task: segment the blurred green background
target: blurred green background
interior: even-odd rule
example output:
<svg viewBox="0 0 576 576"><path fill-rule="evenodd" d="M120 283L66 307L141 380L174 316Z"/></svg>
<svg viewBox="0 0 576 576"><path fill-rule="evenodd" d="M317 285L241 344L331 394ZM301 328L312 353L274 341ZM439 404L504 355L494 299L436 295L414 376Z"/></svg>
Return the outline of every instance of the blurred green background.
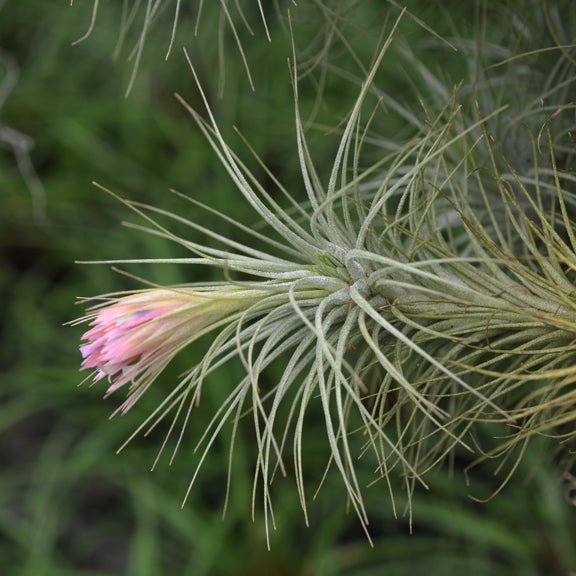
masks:
<svg viewBox="0 0 576 576"><path fill-rule="evenodd" d="M222 520L228 455L224 441L212 451L183 511L180 506L192 473L191 450L209 420L198 409L190 426L190 438L171 467L165 459L151 472L162 431L133 441L118 457L116 451L184 368L199 359L200 349L187 352L127 416L108 419L120 401L117 395L102 401L103 386L80 386L78 342L84 328L62 326L83 313L75 298L139 286L136 281L101 265L76 265L77 260L182 257L179 247L122 226L122 221L139 222L124 205L92 185L93 180L128 198L170 209L235 238L236 230L169 193L171 187L251 225L255 216L240 198L195 125L173 96L175 91L201 110L198 94L179 47L186 45L221 126L235 147L242 145L232 129L235 124L296 198L302 197L293 128L293 98L286 61L292 52L283 21L276 17L290 2L264 2L273 42L267 42L256 2L244 2L246 19L255 31L252 37L234 13L256 88L252 92L229 26L219 37L220 12L215 3L206 3L199 34L193 34L197 2L184 2L175 48L167 62L163 60L169 42L173 1L150 32L132 93L124 98L133 67L127 60L137 37L138 19L118 59L113 59L122 7L120 2L102 1L92 37L72 47L88 26L93 3L40 0L0 1L0 414L0 574L33 576L160 575L399 575L425 572L429 575L567 575L576 571L576 510L567 505L560 476L545 454L546 446L532 445L514 477L499 495L483 504L469 497L489 497L503 480L488 467L473 473L468 486L462 472L442 470L428 477L431 489L415 492L412 534L400 489L396 504L401 517L394 520L388 490L382 481L366 490L374 547L370 548L354 514L347 509L339 479L330 476L310 510L310 527L305 526L292 478L280 479L274 487L276 522L268 552L259 502L252 521L253 454L249 432L241 429L227 514ZM301 105L305 117L314 119L310 145L318 167L328 172L336 141L329 134L348 111L358 86L334 73L318 84L322 64L313 58L325 44L327 69L361 78L361 67L341 44L325 35L317 3L292 8L296 42L308 73L301 86ZM364 65L368 66L388 11L386 3L375 0L351 4L340 24ZM471 33L475 3L412 1L409 7L441 33ZM209 279L210 271L184 267L129 265L129 273L163 284ZM327 460L321 422L310 421L306 444L311 485L317 486ZM240 367L232 365L210 380L203 403L216 407L240 375ZM382 79L397 98L408 92L409 75L391 58L385 60ZM404 21L399 34L415 48L430 36L411 20ZM460 60L431 62L436 72L459 74ZM391 119L388 137L404 128ZM191 229L188 238L208 242ZM224 62L225 76L218 71L218 61ZM373 471L364 470L367 485Z"/></svg>

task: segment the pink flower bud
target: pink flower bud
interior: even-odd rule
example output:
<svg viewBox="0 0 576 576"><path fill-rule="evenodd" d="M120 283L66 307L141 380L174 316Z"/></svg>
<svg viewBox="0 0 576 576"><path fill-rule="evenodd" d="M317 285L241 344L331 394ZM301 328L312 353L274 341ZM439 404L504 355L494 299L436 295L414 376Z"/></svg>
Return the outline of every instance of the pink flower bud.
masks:
<svg viewBox="0 0 576 576"><path fill-rule="evenodd" d="M189 288L152 289L117 299L98 308L89 316L91 328L81 337L86 342L79 347L83 358L81 370L94 369L93 382L107 377L110 383L107 394L130 382L130 397L121 410L125 412L129 409L178 351L201 335L221 319L253 302L238 290L234 289L195 291Z"/></svg>

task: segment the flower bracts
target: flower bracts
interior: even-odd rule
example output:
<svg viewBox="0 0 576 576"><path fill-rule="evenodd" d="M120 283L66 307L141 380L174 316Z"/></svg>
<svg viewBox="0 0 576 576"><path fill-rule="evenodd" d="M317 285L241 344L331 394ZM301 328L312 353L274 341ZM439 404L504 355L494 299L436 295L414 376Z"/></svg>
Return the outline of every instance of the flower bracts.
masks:
<svg viewBox="0 0 576 576"><path fill-rule="evenodd" d="M95 369L93 380L98 381L108 376L110 383L108 394L129 383L131 396L122 406L123 413L129 409L177 352L214 327L218 321L254 302L245 292L231 288L220 290L203 291L180 287L171 289L151 289L115 299L97 307L86 319L90 319L92 328L81 337L85 342L80 348L83 359L81 370Z"/></svg>

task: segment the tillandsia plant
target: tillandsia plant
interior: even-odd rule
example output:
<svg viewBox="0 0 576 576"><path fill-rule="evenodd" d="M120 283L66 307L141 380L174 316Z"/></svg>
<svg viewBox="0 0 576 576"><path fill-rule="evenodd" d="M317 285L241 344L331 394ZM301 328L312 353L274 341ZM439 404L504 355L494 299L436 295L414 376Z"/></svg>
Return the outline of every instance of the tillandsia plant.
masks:
<svg viewBox="0 0 576 576"><path fill-rule="evenodd" d="M184 1L157 0L135 1L123 0L118 39L113 52L115 60L119 57L130 34L135 29L136 42L130 53L129 59L133 61L132 73L127 89L127 95L131 91L137 76L147 38L151 30L168 10L172 16L169 39L166 50L165 59L169 58L174 46L181 13L192 8L196 11L194 30L196 36L205 13L214 14L213 9L204 10L204 0ZM221 0L217 3L220 10L216 25L211 27L217 31L214 36L218 37L220 77L221 82L220 91L224 88L223 83L224 73L222 52L224 48L224 36L228 27L231 32L251 87L254 88L251 70L243 48L241 37L242 29L251 36L255 34L250 23L252 19L246 12L257 11L267 39L271 40L266 17L261 0L256 0L243 8L237 0L232 8L226 0ZM101 6L99 0L94 0L89 24L85 33L73 43L77 44L87 39L92 33L96 24Z"/></svg>
<svg viewBox="0 0 576 576"><path fill-rule="evenodd" d="M543 51L555 60L547 87L527 74L525 92L544 103L519 115L510 96L517 89L514 75L508 93L499 74L476 76L456 90L448 88L425 67L415 65L425 95L423 112L410 110L379 91L374 78L394 43L405 14L402 10L390 26L381 49L360 85L358 97L342 128L330 171L324 176L311 155L299 107L297 65L293 56L291 68L295 99L296 146L307 203L301 205L263 165L274 192L264 186L224 140L189 57L188 61L205 106L207 119L178 96L213 148L240 193L271 231L252 229L221 213L223 219L254 239L252 244L240 243L183 216L134 201L122 200L149 223L142 229L176 242L193 254L170 263L221 268L227 279L221 282L150 288L129 294L107 295L80 321L92 324L82 338L83 369L94 369L94 382L109 377L109 392L128 387L128 397L120 410L129 410L176 354L205 334L215 334L203 359L186 373L136 431L143 432L171 419L161 453L174 437L173 458L190 424L208 377L233 358L240 358L246 374L238 383L226 382L228 395L199 439L197 464L189 490L218 436L231 426L231 460L240 418L253 418L256 447L253 499L261 495L267 530L273 522L271 483L276 474L293 475L305 516L310 498L304 461L307 417L319 416L324 420L328 450L326 476L335 468L342 480L350 503L368 534L369 516L357 467L374 470L373 480L386 484L393 505L399 480L410 497L418 484L426 486L426 474L456 453L468 453L470 462L499 457L511 470L531 437L553 436L569 452L576 438L576 298L576 237L573 231L574 177L568 170L574 152L566 143L574 122L566 92L576 81L572 48L557 45ZM412 124L411 135L400 142L378 137L378 116L386 119L392 109ZM221 249L193 242L171 231L170 222L198 230L222 245ZM526 133L521 163L500 143L522 126ZM280 378L271 384L262 377L271 364L283 366ZM537 57L538 53L503 57L510 66ZM408 64L415 62L406 48L400 54ZM290 204L286 210L278 203L276 191ZM486 436L492 438L487 449L481 442ZM210 209L188 198L194 207Z"/></svg>
<svg viewBox="0 0 576 576"><path fill-rule="evenodd" d="M225 89L225 52L229 49L228 42L233 44L251 89L255 89L252 67L244 48L245 43L260 35L264 36L268 42L273 42L269 24L271 18L280 23L280 27L287 29L285 14L286 10L298 8L296 12L303 21L313 24L315 31L304 57L309 59L308 64L301 64L301 68L313 68L322 61L322 56L341 33L339 28L358 8L356 0L317 0L299 5L295 0L276 0L264 3L260 0L218 0L211 2L200 0L122 0L121 9L118 14L119 24L117 41L113 50L113 57L116 61L133 39L133 45L128 51L128 59L133 65L126 92L127 96L134 86L143 57L147 41L154 28L160 28L162 32L169 30L166 36L165 59L169 58L178 44L177 39L179 29L183 27L188 34L192 28L194 36L203 35L213 39L212 44L217 47L218 75L219 81L218 92L221 97ZM100 11L110 10L110 6L97 0L93 0L90 18L86 31L72 43L76 45L88 39L96 27ZM419 26L435 34L432 28L410 11L406 11L406 18L412 19ZM387 6L402 8L395 0L385 0L379 10Z"/></svg>

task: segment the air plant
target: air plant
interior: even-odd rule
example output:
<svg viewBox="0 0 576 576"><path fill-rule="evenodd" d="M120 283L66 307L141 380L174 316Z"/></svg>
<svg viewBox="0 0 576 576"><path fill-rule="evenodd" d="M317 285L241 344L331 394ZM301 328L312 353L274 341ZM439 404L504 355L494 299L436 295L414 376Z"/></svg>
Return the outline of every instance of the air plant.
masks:
<svg viewBox="0 0 576 576"><path fill-rule="evenodd" d="M271 231L250 229L224 214L219 215L254 240L246 245L161 208L129 200L123 201L148 223L141 228L190 250L192 257L169 260L178 265L211 266L224 271L225 281L150 289L106 299L81 320L92 321L82 348L85 369L95 369L94 381L109 376L110 392L128 385L128 399L121 410L130 409L173 356L199 337L213 331L212 343L200 363L189 370L134 433L144 432L171 420L160 454L174 437L173 459L200 403L207 377L235 357L241 360L246 374L239 382L228 382L228 395L197 442L197 461L188 492L219 434L231 426L231 460L241 418L253 419L255 443L254 503L261 496L267 530L273 523L271 483L276 474L293 475L305 517L311 496L305 481L306 419L318 408L324 423L328 450L326 475L338 471L351 505L368 535L369 516L357 468L374 470L373 480L385 483L394 509L394 493L402 484L409 498L418 485L426 486L426 474L455 453L468 453L471 463L499 457L511 473L531 438L551 436L568 450L576 438L576 377L576 237L573 231L574 175L565 169L572 157L564 139L573 127L566 91L576 80L572 58L564 46L544 52L557 58L546 86L526 84L526 104L510 99L501 80L516 88L514 72L473 77L471 83L452 89L416 62L406 47L399 54L418 76L426 94L421 112L410 110L379 91L375 79L383 59L389 54L405 12L400 12L358 90L358 96L342 129L328 175L313 161L299 107L297 64L294 53L291 68L295 100L296 147L307 204L298 203L270 172L265 173L290 205L285 209L224 140L189 56L185 54L204 103L206 117L178 96L211 145L237 189ZM410 136L398 142L378 136L378 115L390 114L391 108L413 124ZM199 230L220 243L220 249L197 243L171 232L169 222ZM261 377L271 365L282 365L281 377L271 384ZM523 130L525 145L517 156L512 147ZM516 64L521 58L505 55L503 66ZM374 113L365 112L372 97L377 99ZM492 438L488 449L481 446L484 435Z"/></svg>
<svg viewBox="0 0 576 576"><path fill-rule="evenodd" d="M120 28L117 42L113 52L114 60L119 57L131 32L136 29L136 42L129 54L129 58L133 63L131 76L127 89L127 95L131 92L138 72L147 38L151 30L158 21L168 9L172 15L172 20L169 39L167 43L165 58L169 58L174 46L181 13L185 8L192 7L196 13L194 29L194 34L197 35L204 15L204 1L186 2L179 0L173 3L168 0L145 0L147 2L123 0L120 21ZM223 51L226 28L229 27L245 70L250 86L254 88L251 70L245 54L240 36L239 22L251 37L255 34L248 18L240 2L236 1L232 10L226 0L220 0L217 5L220 10L217 27L217 32L219 51ZM77 44L87 39L92 33L96 25L99 12L102 8L98 0L94 0L89 24L85 33L72 43ZM271 41L263 6L260 0L254 0L253 7L257 9L267 40ZM223 58L219 58L221 85L220 89L223 90Z"/></svg>

